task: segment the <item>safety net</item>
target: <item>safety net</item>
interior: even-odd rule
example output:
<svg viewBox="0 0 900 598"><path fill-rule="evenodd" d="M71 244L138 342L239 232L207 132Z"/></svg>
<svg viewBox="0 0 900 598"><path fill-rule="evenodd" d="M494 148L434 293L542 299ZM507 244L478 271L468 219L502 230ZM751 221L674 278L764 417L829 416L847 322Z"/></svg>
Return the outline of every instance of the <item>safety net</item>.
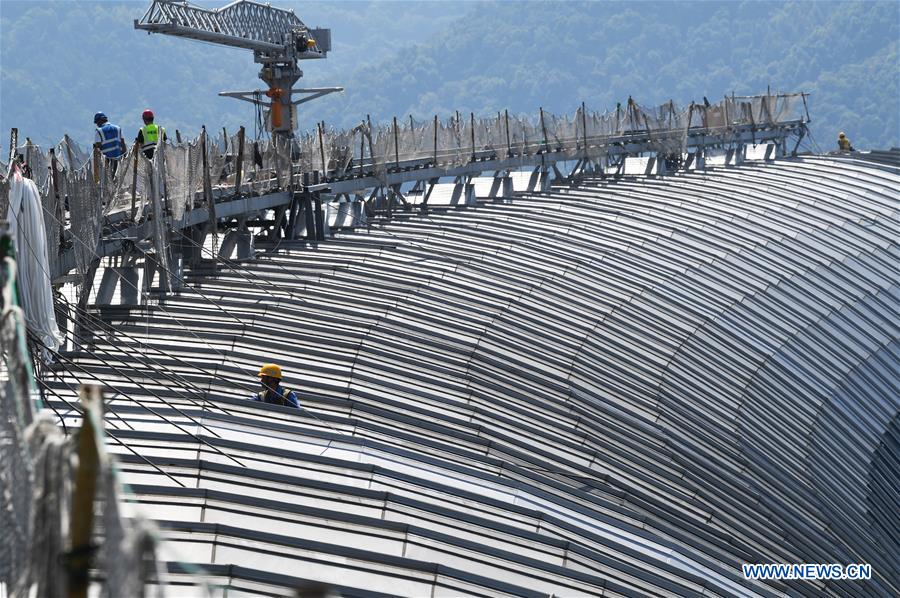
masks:
<svg viewBox="0 0 900 598"><path fill-rule="evenodd" d="M76 194L81 198L91 194L80 186L92 185L101 187L96 193L104 215L120 213L137 222L146 217L151 205L153 169L164 169L164 184L160 190L167 216L177 219L209 200L204 196L204 177L209 176L209 189L217 196L233 191L260 194L287 188L298 174L315 172L343 176L372 171L381 178L392 168L420 160L448 170L484 157L504 158L552 151L566 157L599 158L615 146L639 135L650 151L666 154L685 151L689 136L702 130L719 132L738 127L766 127L804 119L805 101L802 93L748 96L728 96L713 104L707 99L681 106L672 101L656 106L645 106L630 98L613 110L597 111L583 105L570 114L554 114L543 109L533 114L511 114L507 111L485 116L455 113L445 118L418 119L409 117L376 124L367 119L346 130L320 123L310 130L298 132L294 139L251 139L242 132L229 134L224 130L204 140L205 132L188 140L159 142L164 149L149 160L138 147L132 147L114 169L106 160L96 159L67 136L51 151L29 142L17 148L31 167L36 182L44 193L63 198ZM48 209L58 209L55 202L46 202Z"/></svg>
<svg viewBox="0 0 900 598"><path fill-rule="evenodd" d="M555 114L542 109L532 114L512 114L507 111L486 115L455 113L445 118L398 118L376 124L367 118L346 130L321 122L289 139L279 137L252 139L242 129L236 133L219 132L182 140L180 134L166 136L151 159L135 144L115 163L87 151L67 136L51 149L27 141L14 152L24 158L41 192L51 271L56 272L61 252L73 247L78 273L85 275L96 256L103 222L112 225L123 222L142 223L156 213L156 221L182 220L188 212L218 198L264 194L288 189L306 173L328 177L374 176L383 182L392 169L428 166L445 173L479 159L505 160L519 156L553 153L556 159L583 158L597 160L632 143L667 157L686 153L692 135L727 134L747 126L757 129L804 121L805 95L799 93L728 96L714 103L706 99L681 106L672 101L648 107L630 98L610 110L596 111L583 104L570 114ZM158 250L167 251L165 239Z"/></svg>
<svg viewBox="0 0 900 598"><path fill-rule="evenodd" d="M143 595L146 582L152 578L156 584L161 581L156 552L158 534L153 526L145 522L125 519L120 509L121 495L115 461L106 451L100 410L102 399L98 391L79 410L92 425L82 425L77 437L59 427L41 399L36 386L26 339L26 316L17 299L18 261L7 255L0 264L0 282L2 286L2 308L0 312L0 497L0 527L3 531L3 540L0 544L0 594L15 596L64 596L75 591L75 568L83 567L85 584L88 579L89 547L100 548L92 566L102 572L98 586L102 594L110 596ZM90 512L103 514L95 524L79 534L80 520L73 516L80 503ZM86 475L78 469L88 461L86 446L92 443L95 448L95 468L88 469ZM97 483L93 493L83 491L92 481ZM76 501L73 496L80 491L83 501ZM3 238L0 242L8 247L9 239Z"/></svg>

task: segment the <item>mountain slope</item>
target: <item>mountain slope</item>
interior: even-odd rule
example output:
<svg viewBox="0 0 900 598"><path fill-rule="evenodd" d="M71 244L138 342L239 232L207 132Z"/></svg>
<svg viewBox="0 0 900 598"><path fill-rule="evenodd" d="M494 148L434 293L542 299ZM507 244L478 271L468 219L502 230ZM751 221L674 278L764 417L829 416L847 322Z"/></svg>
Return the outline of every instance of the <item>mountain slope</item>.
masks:
<svg viewBox="0 0 900 598"><path fill-rule="evenodd" d="M375 121L410 114L424 118L453 111L487 113L507 108L514 112L533 112L540 106L555 112L571 111L583 100L596 109L607 109L631 95L646 105L673 99L681 103L727 93L757 93L766 90L809 90L814 137L824 149L832 148L837 130L845 130L858 148L900 145L900 67L898 63L900 4L894 2L594 3L384 3L354 2L323 4L279 2L279 6L292 7L308 24L332 27L335 48L328 60L306 65L303 86L343 85L348 91L303 106L301 122L306 128L319 119L336 126L350 126L369 113ZM245 123L253 133L253 111L250 105L215 96L220 90L258 88L257 69L247 52L135 32L130 21L140 17L146 3L1 3L2 61L2 130L17 126L36 140L51 141L68 132L80 140L89 137L92 112L102 108L129 130L139 127L139 112L151 105L169 127L194 133L202 124L232 128Z"/></svg>

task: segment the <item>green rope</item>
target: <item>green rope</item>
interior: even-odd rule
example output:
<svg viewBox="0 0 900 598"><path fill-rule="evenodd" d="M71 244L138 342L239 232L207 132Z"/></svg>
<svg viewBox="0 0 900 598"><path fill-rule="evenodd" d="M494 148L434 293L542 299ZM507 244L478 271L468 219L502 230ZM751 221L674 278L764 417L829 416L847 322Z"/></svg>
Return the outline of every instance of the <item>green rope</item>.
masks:
<svg viewBox="0 0 900 598"><path fill-rule="evenodd" d="M21 314L22 305L20 293L15 274L8 270L4 273L9 279L5 282L11 289L10 295L12 306L19 308L12 312L15 323L16 341L17 348L27 374L28 387L27 391L35 404L36 411L45 407L41 398L36 382L30 354L26 340L27 333ZM16 255L11 236L4 234L0 238L0 263L6 265L7 256L15 265ZM16 388L15 376L10 376L10 381L16 391L24 390ZM8 357L6 364L8 371L12 372Z"/></svg>

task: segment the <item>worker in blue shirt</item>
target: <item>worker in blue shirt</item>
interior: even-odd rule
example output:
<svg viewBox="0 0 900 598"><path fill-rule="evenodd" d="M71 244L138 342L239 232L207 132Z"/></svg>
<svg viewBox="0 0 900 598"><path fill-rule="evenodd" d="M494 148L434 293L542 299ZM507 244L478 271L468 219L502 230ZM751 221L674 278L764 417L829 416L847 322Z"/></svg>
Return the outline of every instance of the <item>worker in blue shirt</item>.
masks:
<svg viewBox="0 0 900 598"><path fill-rule="evenodd" d="M115 174L119 161L124 157L127 152L127 147L123 137L121 128L109 122L106 116L103 112L97 112L94 116L94 123L96 127L96 132L94 146L99 149L102 154L107 160L107 164L111 169L113 174Z"/></svg>
<svg viewBox="0 0 900 598"><path fill-rule="evenodd" d="M296 392L282 387L281 384L283 378L281 366L274 364L264 364L260 369L258 376L262 387L260 391L251 397L252 400L261 402L286 406L300 407L298 398Z"/></svg>

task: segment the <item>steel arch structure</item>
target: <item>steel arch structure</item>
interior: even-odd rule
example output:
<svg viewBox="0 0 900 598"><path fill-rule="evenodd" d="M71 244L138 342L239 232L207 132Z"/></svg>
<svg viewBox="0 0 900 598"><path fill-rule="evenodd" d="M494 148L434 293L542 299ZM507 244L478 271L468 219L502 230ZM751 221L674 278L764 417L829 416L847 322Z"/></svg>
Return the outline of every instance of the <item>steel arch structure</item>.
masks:
<svg viewBox="0 0 900 598"><path fill-rule="evenodd" d="M457 209L441 209L341 231L325 244L285 240L266 245L259 260L238 266L197 265L181 293L152 306L102 306L97 314L136 340L97 333L95 348L113 351L138 385L89 354L72 355L82 367L115 386L108 417L119 437L176 480L113 445L135 497L189 562L199 564L233 593L282 595L314 579L350 595L892 595L900 589L897 565L897 424L900 405L900 257L897 192L900 168L848 158L806 157L650 177L595 178ZM756 581L742 578L742 562L868 562L874 570L871 581ZM236 395L257 364L276 356L302 394L304 410L256 405ZM204 423L194 438L148 413L136 400L186 425L175 406ZM176 372L202 389L203 407L190 403L189 389L165 384L159 371ZM45 378L50 395L67 396L73 373ZM191 583L182 565L171 564L174 583ZM170 358L157 365L140 358L161 348Z"/></svg>

